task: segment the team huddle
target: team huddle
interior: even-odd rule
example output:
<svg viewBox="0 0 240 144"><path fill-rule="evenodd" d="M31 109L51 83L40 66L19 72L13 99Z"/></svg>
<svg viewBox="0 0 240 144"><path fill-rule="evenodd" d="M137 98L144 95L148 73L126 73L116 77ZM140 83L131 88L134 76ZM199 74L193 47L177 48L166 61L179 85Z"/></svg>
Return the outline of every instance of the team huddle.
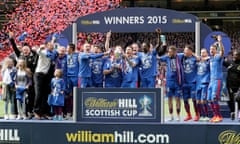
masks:
<svg viewBox="0 0 240 144"><path fill-rule="evenodd" d="M13 97L16 97L17 101L18 119L26 118L28 112L32 112L37 120L43 117L47 117L52 107L55 120L62 120L62 112L68 117L72 117L73 95L73 87L88 88L88 87L117 88L154 88L156 84L156 78L158 71L159 62L165 62L167 66L166 79L166 95L168 98L168 103L170 116L169 120L173 120L173 98L175 98L177 115L176 120L180 121L181 98L184 102L184 107L187 115L184 121L188 121L192 119L192 115L190 111L190 106L188 100L192 99L195 114L194 121L200 120L214 122L219 122L223 120L219 110L219 106L218 102L221 94L222 80L222 68L224 49L221 36L218 36L215 43L210 47L210 55L209 57L207 49L201 49L201 56L196 56L191 45L186 45L183 53L177 53L176 46L166 46L166 43L161 41L161 33L160 29L156 29L157 39L156 47L146 42L142 43L141 48L136 42L124 48L120 45L110 48L111 31L106 34L106 40L104 48L97 45L92 46L88 43L83 44L81 52L76 52L74 44L68 44L67 48L60 46L54 50L54 38L45 45L32 47L32 49L26 45L19 50L14 42L12 36L9 37L17 57L17 67L14 66L13 62L7 62L5 68L2 69L3 82L7 87L7 99L5 102L5 119L8 119L8 103L14 106ZM213 118L209 120L208 109L209 104L213 113ZM9 114L15 114L14 109L12 107ZM16 93L14 94L11 88L16 88ZM28 104L24 99L29 99ZM26 98L26 95L34 98Z"/></svg>

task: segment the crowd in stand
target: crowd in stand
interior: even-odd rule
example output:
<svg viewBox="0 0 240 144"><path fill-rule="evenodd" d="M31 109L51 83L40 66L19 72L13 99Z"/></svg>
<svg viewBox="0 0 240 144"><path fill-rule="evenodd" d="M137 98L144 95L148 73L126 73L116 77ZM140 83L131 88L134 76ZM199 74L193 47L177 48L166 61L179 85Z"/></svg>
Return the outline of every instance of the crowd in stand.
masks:
<svg viewBox="0 0 240 144"><path fill-rule="evenodd" d="M23 0L3 0L1 1L0 2L0 14L2 14L13 13L11 12L15 10L14 9L19 3L25 1Z"/></svg>
<svg viewBox="0 0 240 144"><path fill-rule="evenodd" d="M232 50L239 49L240 45L240 32L236 31L228 31L227 33L231 40L232 48L231 47Z"/></svg>
<svg viewBox="0 0 240 144"><path fill-rule="evenodd" d="M74 21L79 17L89 14L108 10L113 9L118 6L121 0L115 0L111 1L105 0L81 0L83 1L73 0L62 1L60 0L36 0L32 1L26 1L18 6L13 13L5 15L10 21L4 25L0 33L0 38L1 48L4 49L4 53L1 55L5 56L12 52L9 48L9 44L7 40L8 32L13 31L15 32L16 36L21 36L24 32L28 35L26 38L25 42L32 46L37 45L44 43L47 36L53 33L57 33L62 31L70 25ZM18 38L16 42L19 42Z"/></svg>
<svg viewBox="0 0 240 144"><path fill-rule="evenodd" d="M156 43L156 37L153 31L148 33L113 33L112 36L112 40L110 44L110 47L117 45L120 45L125 48L128 45L134 42L140 44L143 42L149 42L153 44L154 46ZM179 47L179 52L181 52L185 45L188 44L195 46L194 45L194 33L188 32L183 32L181 33L163 33L166 37L167 41L167 45L176 45L178 49ZM78 48L80 49L81 47L86 41L91 44L100 44L105 42L105 38L103 33L79 33L78 36Z"/></svg>

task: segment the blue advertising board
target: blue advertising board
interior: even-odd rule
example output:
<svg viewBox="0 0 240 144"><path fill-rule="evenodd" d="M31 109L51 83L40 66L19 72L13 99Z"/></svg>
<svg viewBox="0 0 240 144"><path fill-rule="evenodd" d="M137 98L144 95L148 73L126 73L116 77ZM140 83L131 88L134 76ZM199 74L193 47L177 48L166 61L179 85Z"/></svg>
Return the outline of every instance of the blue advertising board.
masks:
<svg viewBox="0 0 240 144"><path fill-rule="evenodd" d="M110 28L112 32L150 32L154 30L159 27L164 32L195 32L195 23L198 19L197 17L191 14L180 12L173 10L158 8L138 8L121 8L102 12L96 13L81 17L76 21L78 26L78 32L106 32L110 30Z"/></svg>
<svg viewBox="0 0 240 144"><path fill-rule="evenodd" d="M90 14L79 18L75 21L77 24L77 32L86 32L88 33L93 32L97 32L104 33L110 31L119 33L140 32L154 32L156 28L160 28L162 32L195 32L195 22L200 20L194 15L169 9L157 8L151 8L135 7L133 8L119 8L112 10ZM205 24L201 23L200 26L200 37L201 35L200 44L202 48L204 45L204 39L208 34L212 32L211 28ZM72 34L73 30L71 26L69 26L61 33L70 41L72 41Z"/></svg>
<svg viewBox="0 0 240 144"><path fill-rule="evenodd" d="M102 124L96 123L94 124L80 123L48 122L0 122L0 143L29 144L75 144L79 143L84 144L130 144L240 144L240 124L189 124L142 124Z"/></svg>
<svg viewBox="0 0 240 144"><path fill-rule="evenodd" d="M97 89L91 89L85 88L87 89L77 89L75 104L76 106L76 111L77 121L98 122L128 122L132 123L139 122L156 122L161 123L161 89L143 89L145 88L133 89L130 88L126 89L113 88Z"/></svg>

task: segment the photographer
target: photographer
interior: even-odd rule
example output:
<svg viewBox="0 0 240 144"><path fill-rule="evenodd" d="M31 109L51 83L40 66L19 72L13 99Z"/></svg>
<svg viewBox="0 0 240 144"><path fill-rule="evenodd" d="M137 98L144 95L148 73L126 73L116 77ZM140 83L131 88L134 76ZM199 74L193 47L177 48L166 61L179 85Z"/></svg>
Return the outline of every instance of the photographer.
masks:
<svg viewBox="0 0 240 144"><path fill-rule="evenodd" d="M240 82L239 84L240 76L240 51L234 51L233 54L233 60L225 60L223 63L223 65L227 67L228 71L227 78L227 86L230 99L228 102L228 105L230 109L231 113L231 119L234 120L235 118L235 112L234 114L235 108L235 100L238 104L238 120L240 120L240 102L239 95L237 99L237 97L235 97L235 93L236 95L240 87Z"/></svg>

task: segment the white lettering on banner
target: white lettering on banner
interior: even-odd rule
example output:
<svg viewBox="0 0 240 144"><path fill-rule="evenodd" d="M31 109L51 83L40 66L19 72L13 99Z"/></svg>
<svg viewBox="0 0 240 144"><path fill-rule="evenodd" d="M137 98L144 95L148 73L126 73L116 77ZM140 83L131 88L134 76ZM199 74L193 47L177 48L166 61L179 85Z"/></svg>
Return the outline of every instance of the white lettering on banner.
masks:
<svg viewBox="0 0 240 144"><path fill-rule="evenodd" d="M125 16L127 17L123 16L105 16L104 18L105 24L143 24L145 23L145 19L147 20L147 24L166 24L168 22L167 17L168 16L147 16L146 18L143 16Z"/></svg>
<svg viewBox="0 0 240 144"><path fill-rule="evenodd" d="M120 116L121 114L120 115L120 110L111 110L97 109L86 109L85 114L87 116L93 116L93 117L97 116L98 117L103 116L106 117L104 116L113 117Z"/></svg>
<svg viewBox="0 0 240 144"><path fill-rule="evenodd" d="M66 135L67 142L72 143L105 143L103 144L110 143L140 143L145 144L147 143L152 144L150 143L157 144L169 144L170 142L170 136L167 134L163 134L159 133L157 134L149 133L151 134L145 133L140 133L136 134L134 131L130 130L117 131L111 132L107 132L103 133L95 132L88 130L79 130L76 132L68 132L64 135Z"/></svg>
<svg viewBox="0 0 240 144"><path fill-rule="evenodd" d="M104 19L106 24L143 24L144 22L144 17L142 16L126 16L128 17L120 16L121 17L113 16L109 17L105 16Z"/></svg>
<svg viewBox="0 0 240 144"><path fill-rule="evenodd" d="M139 134L138 139L138 143L170 143L169 136L166 134L156 134L158 135L153 134L149 134L147 135L143 134Z"/></svg>
<svg viewBox="0 0 240 144"><path fill-rule="evenodd" d="M138 111L136 110L129 109L121 110L111 110L95 109L86 109L85 112L85 116L96 117L117 117L121 116L128 117L133 117L137 115Z"/></svg>
<svg viewBox="0 0 240 144"><path fill-rule="evenodd" d="M167 16L148 16L147 19L148 20L147 23L150 24L166 24L167 22Z"/></svg>
<svg viewBox="0 0 240 144"><path fill-rule="evenodd" d="M98 98L90 97L86 99L84 103L87 108L88 106L88 108L84 110L84 115L90 117L122 117L120 116L127 117L133 117L137 116L138 112L137 107L138 109L137 100L134 98L127 98L115 99L112 101L102 98Z"/></svg>
<svg viewBox="0 0 240 144"><path fill-rule="evenodd" d="M137 108L136 99L120 99L119 98L118 103L119 108Z"/></svg>
<svg viewBox="0 0 240 144"><path fill-rule="evenodd" d="M137 112L138 114L137 110L123 110L122 113L122 115L128 117L132 117L136 116Z"/></svg>
<svg viewBox="0 0 240 144"><path fill-rule="evenodd" d="M0 129L0 142L3 141L20 141L20 138L18 134L18 129Z"/></svg>

